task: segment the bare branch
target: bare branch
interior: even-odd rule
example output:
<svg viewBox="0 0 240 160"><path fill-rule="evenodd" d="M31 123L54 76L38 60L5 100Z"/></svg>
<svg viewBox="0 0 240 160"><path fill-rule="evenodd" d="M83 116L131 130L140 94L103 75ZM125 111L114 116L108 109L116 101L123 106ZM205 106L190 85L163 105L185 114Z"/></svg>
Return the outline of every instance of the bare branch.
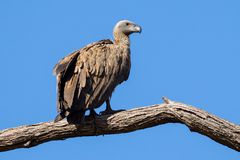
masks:
<svg viewBox="0 0 240 160"><path fill-rule="evenodd" d="M197 132L237 151L240 151L240 126L239 126L217 117L204 111L188 105L172 101L164 97L163 99L165 103L161 104L124 111L111 115L99 116L94 124L93 119L86 118L84 125L80 125L68 124L66 120L61 121L56 123L52 122L48 122L12 128L0 131L0 151L5 151L20 148L29 148L40 144L46 142L54 140L61 140L72 137L91 136L109 134L115 134L131 132L136 130L143 129L166 123L180 123L184 124L192 131Z"/></svg>

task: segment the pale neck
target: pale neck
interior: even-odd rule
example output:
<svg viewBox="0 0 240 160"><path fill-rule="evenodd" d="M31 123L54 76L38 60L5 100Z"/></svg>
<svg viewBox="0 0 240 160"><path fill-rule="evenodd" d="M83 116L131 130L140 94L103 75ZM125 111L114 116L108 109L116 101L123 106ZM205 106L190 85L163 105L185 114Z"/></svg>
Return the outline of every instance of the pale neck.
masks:
<svg viewBox="0 0 240 160"><path fill-rule="evenodd" d="M129 47L130 45L130 41L129 36L121 32L114 32L114 43L118 45L122 45L127 46Z"/></svg>

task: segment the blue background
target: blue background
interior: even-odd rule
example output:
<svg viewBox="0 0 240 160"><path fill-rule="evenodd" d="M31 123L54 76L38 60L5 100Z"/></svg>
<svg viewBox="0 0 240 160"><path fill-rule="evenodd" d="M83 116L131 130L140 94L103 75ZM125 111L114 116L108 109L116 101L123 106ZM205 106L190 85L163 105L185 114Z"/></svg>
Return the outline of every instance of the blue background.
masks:
<svg viewBox="0 0 240 160"><path fill-rule="evenodd" d="M53 120L56 114L56 89L55 78L52 74L52 69L59 59L71 52L84 46L89 43L103 39L112 38L112 29L117 21L123 19L129 19L142 26L143 30L142 34L131 35L132 68L129 80L117 88L112 98L112 105L114 109L124 108L128 109L148 105L162 103L161 97L166 96L173 100L191 104L239 125L240 105L239 99L240 91L240 77L239 73L240 63L240 18L239 1L208 0L194 1L187 0L149 1L130 1L126 0L112 1L73 1L47 0L35 1L31 0L19 1L10 0L0 2L0 53L1 57L0 100L1 118L0 129ZM138 159L166 159L170 160L179 159L189 160L216 159L230 159L235 160L240 158L239 153L213 141L206 137L196 133L191 133L186 126L178 124L167 124L126 134L76 138L45 143L30 149L21 149L0 153L0 159L6 160L21 159L27 160L36 159L50 160L55 159L103 159L107 160Z"/></svg>

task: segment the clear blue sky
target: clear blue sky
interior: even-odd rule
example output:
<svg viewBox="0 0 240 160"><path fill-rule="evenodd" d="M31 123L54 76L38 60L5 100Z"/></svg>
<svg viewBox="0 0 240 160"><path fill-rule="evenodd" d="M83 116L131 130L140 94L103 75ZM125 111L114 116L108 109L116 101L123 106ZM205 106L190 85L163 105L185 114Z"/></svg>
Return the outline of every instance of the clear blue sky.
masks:
<svg viewBox="0 0 240 160"><path fill-rule="evenodd" d="M52 68L58 60L73 51L82 47L91 42L112 37L112 28L118 20L125 19L131 20L142 26L143 30L141 35L136 34L131 37L132 65L131 75L128 81L119 86L113 95L112 104L114 109L122 108L127 109L147 105L162 103L161 97L166 96L173 100L193 105L237 124L240 124L240 103L239 99L240 91L240 18L239 1L206 0L196 1L185 0L153 1L131 1L127 0L109 1L45 0L37 1L31 0L19 1L10 0L0 2L0 37L1 73L0 84L1 116L0 129L52 120L56 114L56 89L55 78L52 74ZM126 134L76 138L60 141L49 142L30 149L18 149L0 154L0 159L7 160L22 159L26 160L39 159L49 160L55 159L62 160L67 158L74 159L100 159L109 160L136 159L140 160L147 159L166 159L170 160L181 159L187 160L220 159L230 159L235 160L240 158L240 154L197 133L191 133L187 127L179 124L168 124ZM103 110L105 106L99 109Z"/></svg>

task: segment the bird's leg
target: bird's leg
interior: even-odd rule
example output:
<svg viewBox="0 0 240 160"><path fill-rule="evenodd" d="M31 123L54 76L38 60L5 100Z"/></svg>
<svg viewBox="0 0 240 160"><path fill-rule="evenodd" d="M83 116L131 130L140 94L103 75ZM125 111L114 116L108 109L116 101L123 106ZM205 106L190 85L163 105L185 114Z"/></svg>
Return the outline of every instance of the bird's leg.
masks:
<svg viewBox="0 0 240 160"><path fill-rule="evenodd" d="M113 114L119 112L124 111L124 109L116 110L112 110L110 103L110 99L109 97L106 101L106 110L99 113L102 115Z"/></svg>
<svg viewBox="0 0 240 160"><path fill-rule="evenodd" d="M98 117L100 115L96 113L94 109L91 109L90 112L89 117L93 117L94 119Z"/></svg>

